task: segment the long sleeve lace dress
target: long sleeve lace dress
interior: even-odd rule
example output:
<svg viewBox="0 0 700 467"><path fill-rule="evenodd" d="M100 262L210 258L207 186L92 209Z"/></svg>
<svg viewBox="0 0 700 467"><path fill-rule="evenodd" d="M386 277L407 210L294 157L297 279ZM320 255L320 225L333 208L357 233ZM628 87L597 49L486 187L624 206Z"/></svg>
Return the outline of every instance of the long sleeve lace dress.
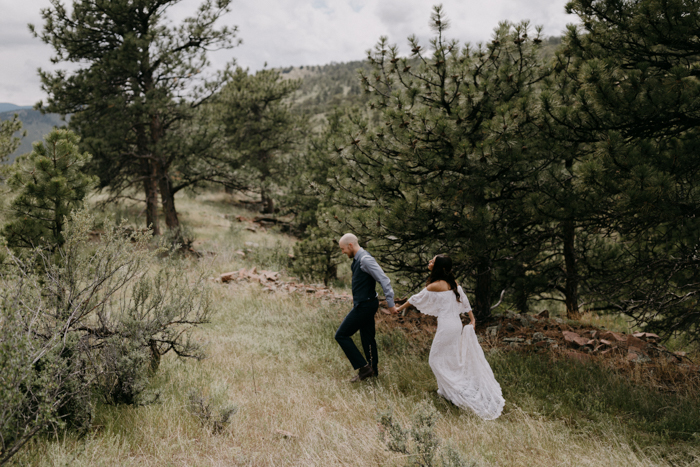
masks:
<svg viewBox="0 0 700 467"><path fill-rule="evenodd" d="M483 419L490 420L499 417L505 404L499 384L495 379L492 371L478 342L473 326L469 325L463 327L459 315L471 311L471 306L460 285L458 291L462 302L458 302L453 291L434 292L424 289L419 293L410 297L408 301L422 313L438 317L438 325L429 356L429 363L438 383L438 394L464 409L469 408Z"/></svg>

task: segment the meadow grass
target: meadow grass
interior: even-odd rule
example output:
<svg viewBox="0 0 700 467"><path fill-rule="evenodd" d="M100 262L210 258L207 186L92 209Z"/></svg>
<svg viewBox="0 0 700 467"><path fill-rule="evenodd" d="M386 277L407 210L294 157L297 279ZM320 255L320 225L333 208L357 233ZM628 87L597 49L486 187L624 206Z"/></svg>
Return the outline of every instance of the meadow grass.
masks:
<svg viewBox="0 0 700 467"><path fill-rule="evenodd" d="M69 433L36 439L14 459L16 465L57 466L99 466L350 465L406 465L411 459L389 451L380 439L377 416L390 407L399 421L407 426L419 401L431 401L440 414L435 431L439 438L479 466L599 466L603 465L660 466L700 465L698 445L699 402L696 394L667 394L623 380L609 369L513 352L486 351L507 402L502 416L494 421L484 421L468 411L459 410L436 395L436 382L427 362L431 336L378 326L380 376L357 385L347 382L354 373L332 335L352 304L327 301L307 296L264 291L258 284L239 283L221 284L210 281L217 307L211 322L199 328L194 335L206 344L208 358L198 361L165 356L149 390L159 393L157 402L142 406L98 406L93 431L82 437ZM178 206L206 256L191 259L193 269L204 264L214 277L223 272L251 266L284 268L282 252L291 249L294 239L273 231L253 233L239 227L231 215L247 214L220 195L210 194L197 199L183 198ZM238 410L220 433L216 433L189 410L191 394L197 394L219 409L235 406ZM280 249L278 253L247 254L244 258L234 252L247 242L259 244L259 249Z"/></svg>

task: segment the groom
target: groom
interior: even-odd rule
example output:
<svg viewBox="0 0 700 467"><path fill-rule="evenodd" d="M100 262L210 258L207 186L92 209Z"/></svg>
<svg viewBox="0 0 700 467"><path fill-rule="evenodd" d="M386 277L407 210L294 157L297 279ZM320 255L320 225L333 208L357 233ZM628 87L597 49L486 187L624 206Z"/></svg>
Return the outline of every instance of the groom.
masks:
<svg viewBox="0 0 700 467"><path fill-rule="evenodd" d="M379 303L375 289L376 281L380 283L385 294L389 311L395 314L394 293L390 281L376 261L369 253L358 245L358 238L349 232L340 239L339 246L343 253L353 260L351 265L352 273L352 284L353 308L345 318L335 334L335 338L358 373L350 382L355 382L377 376L378 372L377 367L378 358L375 337L375 325L374 316L378 309ZM359 330L365 357L359 352L351 337Z"/></svg>

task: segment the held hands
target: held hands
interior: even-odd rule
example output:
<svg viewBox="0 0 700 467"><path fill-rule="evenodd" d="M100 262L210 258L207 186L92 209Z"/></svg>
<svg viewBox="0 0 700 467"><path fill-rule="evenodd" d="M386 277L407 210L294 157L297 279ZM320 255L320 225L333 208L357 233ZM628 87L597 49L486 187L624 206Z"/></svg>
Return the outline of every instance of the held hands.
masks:
<svg viewBox="0 0 700 467"><path fill-rule="evenodd" d="M396 307L397 306L394 306L386 309L382 308L381 311L385 314L390 315L394 315L399 313L399 312Z"/></svg>

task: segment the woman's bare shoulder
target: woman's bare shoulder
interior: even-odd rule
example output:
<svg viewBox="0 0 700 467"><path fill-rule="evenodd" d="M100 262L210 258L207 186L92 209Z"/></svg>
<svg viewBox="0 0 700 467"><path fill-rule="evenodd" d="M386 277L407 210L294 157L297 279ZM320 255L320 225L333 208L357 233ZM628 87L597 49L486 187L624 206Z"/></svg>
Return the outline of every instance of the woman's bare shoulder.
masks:
<svg viewBox="0 0 700 467"><path fill-rule="evenodd" d="M446 281L440 280L427 285L426 289L429 291L436 292L441 292L450 290L450 286L449 285Z"/></svg>

